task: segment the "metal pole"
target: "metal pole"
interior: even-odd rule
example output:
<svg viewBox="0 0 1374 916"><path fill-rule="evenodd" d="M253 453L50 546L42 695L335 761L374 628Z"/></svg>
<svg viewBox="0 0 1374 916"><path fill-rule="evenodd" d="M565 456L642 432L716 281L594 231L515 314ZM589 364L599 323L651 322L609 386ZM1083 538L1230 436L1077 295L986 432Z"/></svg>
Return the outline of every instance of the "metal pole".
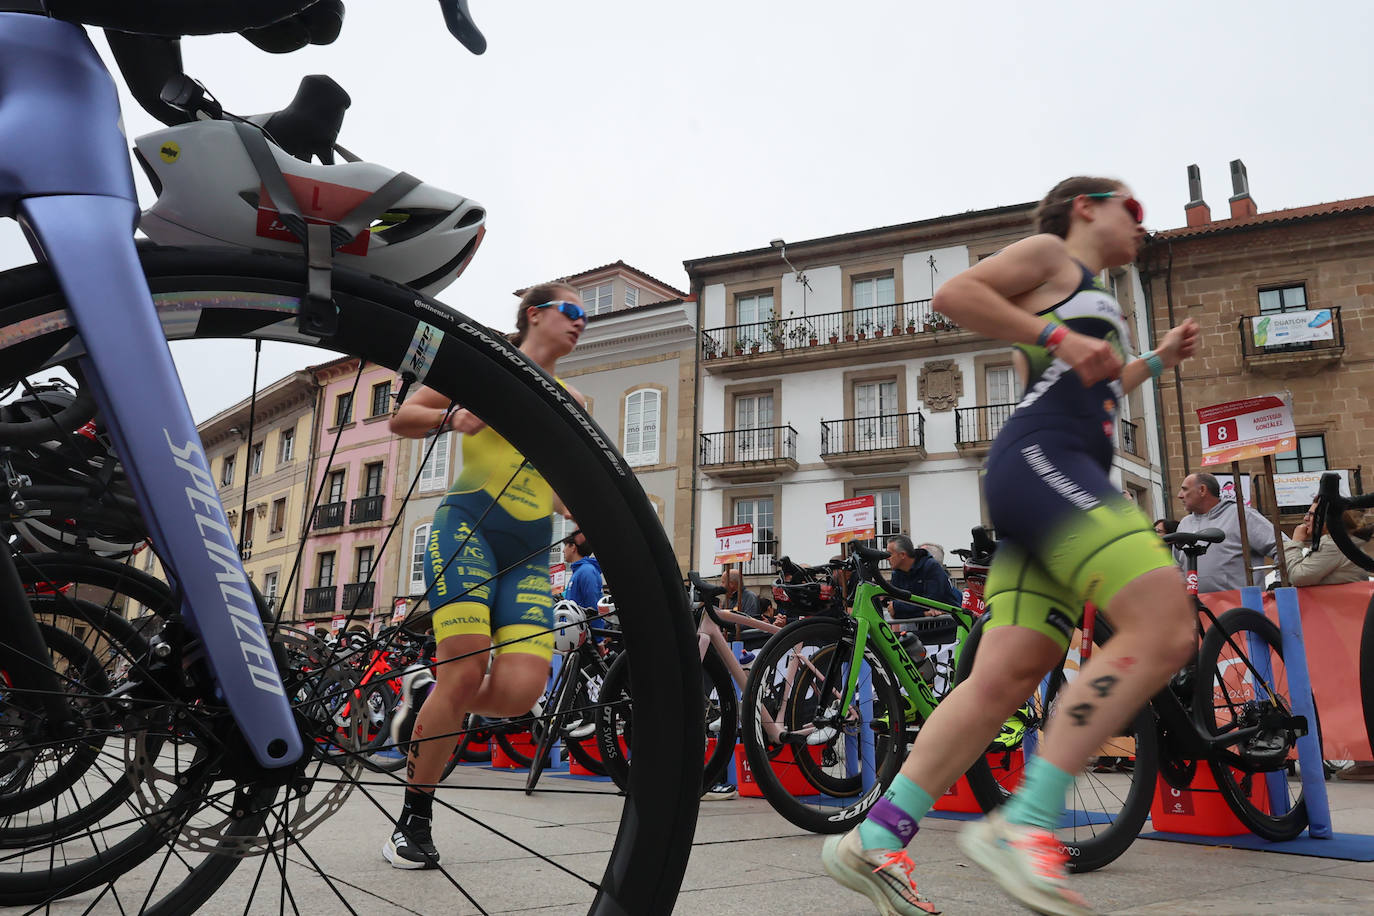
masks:
<svg viewBox="0 0 1374 916"><path fill-rule="evenodd" d="M1275 474L1274 457L1267 453L1263 458L1265 473L1265 502L1274 531L1275 555L1280 577L1279 587L1289 587L1291 583L1287 568L1285 552L1283 548L1284 536L1280 526L1274 478Z"/></svg>
<svg viewBox="0 0 1374 916"><path fill-rule="evenodd" d="M1235 485L1236 499L1244 576L1245 586L1254 586L1253 573L1250 563L1250 553L1244 492L1238 461L1232 461L1231 466L1232 478Z"/></svg>

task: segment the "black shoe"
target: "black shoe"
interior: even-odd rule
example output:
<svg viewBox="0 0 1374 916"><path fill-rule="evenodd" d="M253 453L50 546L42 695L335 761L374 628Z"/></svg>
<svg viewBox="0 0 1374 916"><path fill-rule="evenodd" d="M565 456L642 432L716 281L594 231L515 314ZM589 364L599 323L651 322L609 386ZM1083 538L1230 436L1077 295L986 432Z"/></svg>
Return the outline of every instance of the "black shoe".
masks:
<svg viewBox="0 0 1374 916"><path fill-rule="evenodd" d="M394 868L405 869L433 869L439 867L439 854L433 842L430 823L425 819L413 823L404 828L398 826L383 847L383 855Z"/></svg>

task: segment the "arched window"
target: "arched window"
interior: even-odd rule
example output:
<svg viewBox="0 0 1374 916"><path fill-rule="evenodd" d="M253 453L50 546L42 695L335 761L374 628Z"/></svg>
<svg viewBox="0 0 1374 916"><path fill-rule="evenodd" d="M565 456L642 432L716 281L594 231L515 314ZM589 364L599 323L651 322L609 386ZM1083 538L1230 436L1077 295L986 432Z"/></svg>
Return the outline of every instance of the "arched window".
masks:
<svg viewBox="0 0 1374 916"><path fill-rule="evenodd" d="M661 392L656 389L646 388L633 391L626 396L623 453L630 466L659 464L659 438L661 403Z"/></svg>

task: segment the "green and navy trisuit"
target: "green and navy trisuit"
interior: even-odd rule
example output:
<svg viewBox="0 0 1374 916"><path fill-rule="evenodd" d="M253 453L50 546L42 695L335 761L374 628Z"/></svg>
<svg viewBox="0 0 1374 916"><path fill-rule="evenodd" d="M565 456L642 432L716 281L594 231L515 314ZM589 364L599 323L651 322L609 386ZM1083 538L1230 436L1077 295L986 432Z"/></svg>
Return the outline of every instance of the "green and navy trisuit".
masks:
<svg viewBox="0 0 1374 916"><path fill-rule="evenodd" d="M987 627L1020 626L1039 632L1066 649L1081 619L1085 601L1105 608L1120 588L1146 572L1175 565L1172 557L1139 508L1110 479L1119 404L1124 393L1119 379L1102 380L1086 387L1070 365L1041 346L1017 344L1029 367L1027 386L1015 410L999 432L988 454L983 493L999 539L986 585ZM1091 271L1079 264L1083 276L1075 292L1038 315L1078 333L1109 342L1124 365L1130 328L1118 303ZM929 795L900 774L883 799L876 803L861 828L865 847L906 845L932 801Z"/></svg>

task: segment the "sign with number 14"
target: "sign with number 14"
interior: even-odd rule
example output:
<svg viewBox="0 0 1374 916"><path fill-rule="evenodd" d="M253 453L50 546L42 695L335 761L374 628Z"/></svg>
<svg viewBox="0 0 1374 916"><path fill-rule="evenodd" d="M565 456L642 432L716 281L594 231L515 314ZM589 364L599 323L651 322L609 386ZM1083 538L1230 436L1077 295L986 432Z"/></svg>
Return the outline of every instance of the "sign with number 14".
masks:
<svg viewBox="0 0 1374 916"><path fill-rule="evenodd" d="M715 528L716 542L714 564L719 565L747 562L753 558L753 524L741 524Z"/></svg>

